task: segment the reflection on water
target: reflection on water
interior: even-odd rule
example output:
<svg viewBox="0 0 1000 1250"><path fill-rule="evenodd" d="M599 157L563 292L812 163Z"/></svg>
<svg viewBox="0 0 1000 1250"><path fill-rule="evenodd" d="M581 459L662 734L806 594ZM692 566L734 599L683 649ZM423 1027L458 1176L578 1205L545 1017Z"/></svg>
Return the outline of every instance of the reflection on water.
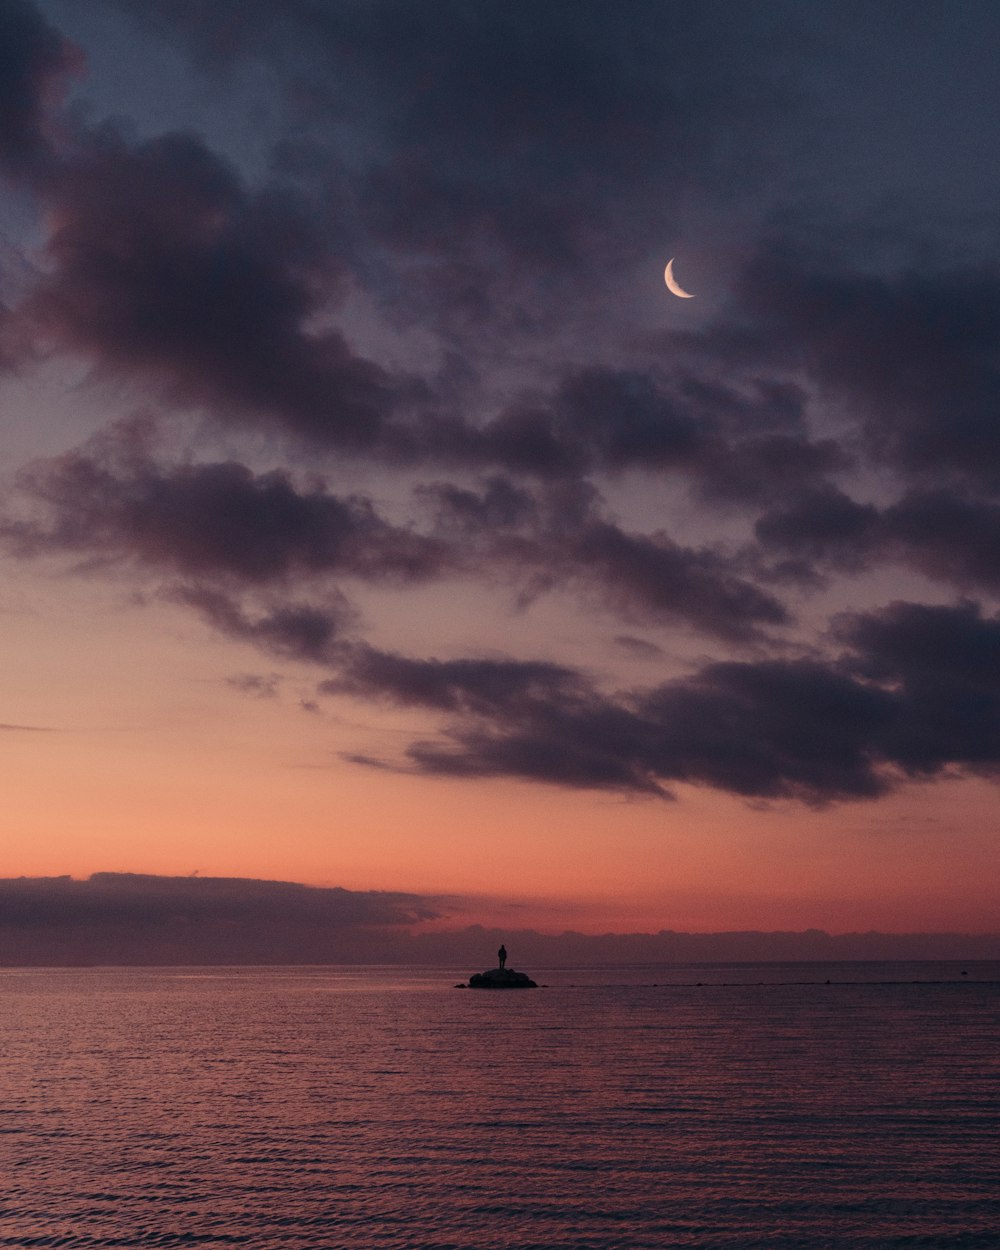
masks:
<svg viewBox="0 0 1000 1250"><path fill-rule="evenodd" d="M996 1247L1000 1242L1000 970L994 965L719 965L694 969L532 970L549 988L517 995L451 989L466 974L406 969L0 970L0 1246L131 1247L189 1246L490 1248L789 1248Z"/></svg>

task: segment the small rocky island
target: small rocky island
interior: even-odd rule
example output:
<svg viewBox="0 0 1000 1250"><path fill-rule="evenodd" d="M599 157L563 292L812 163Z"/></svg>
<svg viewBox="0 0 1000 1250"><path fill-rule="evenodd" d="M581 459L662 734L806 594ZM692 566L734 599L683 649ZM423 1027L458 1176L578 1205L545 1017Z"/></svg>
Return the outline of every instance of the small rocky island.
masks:
<svg viewBox="0 0 1000 1250"><path fill-rule="evenodd" d="M524 973L513 970L506 967L507 952L505 946L501 945L498 954L498 967L487 970L481 973L473 974L469 979L468 988L483 988L500 989L523 988L537 988L537 983Z"/></svg>
<svg viewBox="0 0 1000 1250"><path fill-rule="evenodd" d="M537 983L525 973L505 968L494 968L470 976L468 984L469 988L537 988Z"/></svg>

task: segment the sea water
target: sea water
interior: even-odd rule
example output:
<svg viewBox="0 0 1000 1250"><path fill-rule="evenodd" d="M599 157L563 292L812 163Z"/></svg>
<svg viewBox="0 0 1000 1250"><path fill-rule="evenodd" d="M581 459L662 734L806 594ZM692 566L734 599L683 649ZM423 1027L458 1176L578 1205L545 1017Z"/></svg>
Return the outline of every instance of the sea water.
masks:
<svg viewBox="0 0 1000 1250"><path fill-rule="evenodd" d="M749 1250L1000 1246L1000 965L787 965L530 970L543 987L523 992L459 990L454 969L357 968L0 970L0 1247L253 1247L257 1250L353 1247L489 1250L494 1247Z"/></svg>

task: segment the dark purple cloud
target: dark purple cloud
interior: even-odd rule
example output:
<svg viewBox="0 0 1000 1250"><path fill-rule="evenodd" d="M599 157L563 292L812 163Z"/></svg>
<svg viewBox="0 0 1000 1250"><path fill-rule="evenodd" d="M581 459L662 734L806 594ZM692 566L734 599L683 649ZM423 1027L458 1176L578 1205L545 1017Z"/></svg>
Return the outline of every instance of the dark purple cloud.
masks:
<svg viewBox="0 0 1000 1250"><path fill-rule="evenodd" d="M439 914L417 895L306 886L287 882L190 876L178 877L102 872L83 880L68 878L17 878L0 881L0 913L7 924L42 926L95 919L147 924L205 921L240 922L271 922L287 919L320 921L331 926L378 925L410 925Z"/></svg>
<svg viewBox="0 0 1000 1250"><path fill-rule="evenodd" d="M966 591L994 594L1000 589L1000 504L951 490L912 490L885 508L858 503L841 490L831 486L802 493L758 517L754 534L768 558L777 560L769 572L808 582L835 572L858 572L879 565L899 564L921 572L933 580Z"/></svg>
<svg viewBox="0 0 1000 1250"><path fill-rule="evenodd" d="M299 607L254 614L217 593L188 589L182 597L221 631L275 654L320 665L330 673L317 687L324 696L347 696L424 709L445 719L439 739L414 741L405 753L411 767L422 773L460 777L508 776L560 785L663 795L674 782L705 785L753 798L793 798L812 803L875 797L895 787L902 775L937 775L950 767L989 768L1000 762L1000 696L995 675L983 664L964 681L938 680L929 687L918 665L907 666L905 648L920 631L903 629L900 641L891 632L895 617L846 617L837 630L850 649L832 662L789 660L708 663L692 674L645 690L605 693L584 673L550 662L487 658L421 659L378 650L346 633L335 610ZM960 656L968 627L994 651L1000 644L1000 626L970 608L941 610L937 626ZM979 702L975 726L963 711L972 693ZM354 753L355 762L392 766Z"/></svg>
<svg viewBox="0 0 1000 1250"><path fill-rule="evenodd" d="M882 773L887 762L878 749L879 734L894 712L892 696L865 686L820 664L776 662L756 664L714 664L687 679L680 679L647 691L608 698L592 688L569 699L558 692L543 702L508 709L490 721L453 723L439 742L416 742L406 753L419 772L458 777L506 776L564 785L667 795L670 783L706 785L750 798L794 798L813 803L875 797L891 787Z"/></svg>
<svg viewBox="0 0 1000 1250"><path fill-rule="evenodd" d="M877 613L842 617L836 624L837 634L855 649L848 663L864 679L902 691L903 714L895 718L884 748L900 766L913 775L934 775L948 762L960 763L986 773L996 773L1000 764L1000 617L983 615L978 605L968 602L953 606L896 603Z"/></svg>
<svg viewBox="0 0 1000 1250"><path fill-rule="evenodd" d="M189 963L328 962L356 958L365 950L376 956L382 942L406 935L411 927L444 914L440 902L410 894L305 886L286 882L232 878L174 877L119 873L96 873L83 881L65 877L0 879L0 932L8 956L27 963L86 964L90 963L185 964Z"/></svg>
<svg viewBox="0 0 1000 1250"><path fill-rule="evenodd" d="M0 24L4 57L0 70L0 169L26 178L46 211L48 264L19 309L20 322L51 347L84 355L102 370L147 382L174 402L205 407L228 419L271 422L325 446L367 448L378 442L382 425L407 386L353 351L338 328L314 323L337 304L348 269L331 249L325 209L293 192L288 184L249 189L230 164L193 133L170 133L141 142L130 141L112 124L66 127L58 145L48 140L55 123L51 88L79 59L29 2L2 0Z"/></svg>
<svg viewBox="0 0 1000 1250"><path fill-rule="evenodd" d="M0 0L0 166L9 174L17 176L31 173L43 163L51 149L51 120L49 109L68 76L82 66L82 55L52 27L28 0Z"/></svg>
<svg viewBox="0 0 1000 1250"><path fill-rule="evenodd" d="M691 677L669 683L642 696L640 707L659 727L653 750L669 778L707 785L749 797L795 797L811 801L874 797L890 788L881 770L887 762L879 749L879 736L895 712L891 695L843 677L826 665L810 661L771 661L754 664L714 663Z"/></svg>
<svg viewBox="0 0 1000 1250"><path fill-rule="evenodd" d="M709 663L690 675L644 690L605 695L583 676L560 669L540 673L528 666L454 664L345 653L345 676L327 684L324 692L377 695L452 713L439 739L414 742L405 752L410 766L423 773L463 778L510 777L566 786L664 794L672 783L702 784L748 798L793 799L810 803L877 798L910 778L927 778L965 771L995 773L1000 767L1000 623L971 604L937 608L899 603L886 611L841 618L836 635L848 648L836 659ZM476 697L477 685L487 679L489 698Z"/></svg>
<svg viewBox="0 0 1000 1250"><path fill-rule="evenodd" d="M775 597L737 574L733 561L708 549L683 548L664 534L631 534L611 524L595 520L568 545L568 560L579 568L585 578L592 578L603 601L618 609L623 616L677 621L734 643L749 642L763 637L762 627L787 625L792 620L789 613Z"/></svg>
<svg viewBox="0 0 1000 1250"><path fill-rule="evenodd" d="M416 741L405 751L411 766L425 774L460 777L508 776L567 786L664 795L642 742L652 727L627 704L602 696L583 674L544 662L492 660L422 661L362 649L346 652L340 677L321 684L321 693L384 697L402 705L419 706L450 714L444 733L437 741ZM385 767L385 762L354 756L356 762Z"/></svg>
<svg viewBox="0 0 1000 1250"><path fill-rule="evenodd" d="M1000 590L1000 503L971 498L966 494L939 490L911 492L885 511L882 523L887 554L906 561L936 580L968 590L997 594Z"/></svg>
<svg viewBox="0 0 1000 1250"><path fill-rule="evenodd" d="M777 246L748 263L731 313L700 335L671 335L667 372L598 364L570 370L553 357L547 394L514 401L488 419L356 353L331 320L349 283L365 288L384 313L429 326L418 273L429 275L435 310L454 304L460 326L443 339L475 375L478 338L492 351L509 329L495 297L473 326L465 298L449 293L456 265L476 265L476 248L486 248L492 282L506 287L519 264L533 272L531 303L539 303L538 273L547 266L584 285L587 265L607 264L606 241L646 253L652 215L662 218L664 193L715 132L714 99L768 113L775 100L747 70L740 36L691 11L664 23L651 5L615 15L598 3L512 12L507 5L447 5L431 13L388 2L320 10L308 5L223 8L207 26L181 6L153 5L146 18L184 31L219 62L227 56L273 56L284 80L354 135L350 158L321 149L316 168L335 169L351 188L347 200L314 176L251 188L196 134L168 134L135 144L110 127L78 131L34 181L51 217L50 269L24 306L40 334L102 367L157 386L162 394L240 422L268 421L326 448L348 449L393 462L449 464L551 477L629 469L681 475L708 499L752 504L850 466L847 449L808 432L806 391L794 377L803 366L831 393L847 395L864 423L870 452L909 465L943 462L928 427L951 404L952 459L981 468L989 434L992 281L988 275L887 279L823 268L816 259ZM664 85L663 67L688 51L701 65L710 29L715 52L703 76L686 73L687 95ZM718 379L719 354L744 358L740 383ZM628 204L626 232L598 220ZM914 358L927 377L904 382L904 362ZM385 269L386 246L404 258Z"/></svg>
<svg viewBox="0 0 1000 1250"><path fill-rule="evenodd" d="M792 498L760 516L755 525L756 537L766 551L780 553L783 561L782 569L787 575L809 580L831 570L857 571L866 567L881 543L881 523L878 509L869 504L859 504L838 488L827 485L811 490L798 491Z"/></svg>
<svg viewBox="0 0 1000 1250"><path fill-rule="evenodd" d="M194 135L170 134L133 146L108 129L86 137L39 185L53 222L47 248L52 266L24 305L38 332L64 349L84 354L105 370L147 380L177 402L204 406L232 420L268 420L323 445L364 448L377 443L383 423L399 397L400 387L381 367L355 354L337 329L310 329L310 321L336 301L342 268L325 246L309 209L286 190L248 191L231 167Z"/></svg>
<svg viewBox="0 0 1000 1250"><path fill-rule="evenodd" d="M534 493L499 475L487 479L476 489L445 482L428 483L417 487L415 493L431 510L438 528L442 533L478 536L485 532L497 533L537 525L540 515L540 504Z"/></svg>
<svg viewBox="0 0 1000 1250"><path fill-rule="evenodd" d="M745 506L773 499L776 493L823 482L829 474L849 468L852 457L832 439L809 437L803 392L791 383L751 379L739 389L688 373L589 366L564 372L548 392L517 399L486 423L477 427L456 417L424 413L415 424L387 430L386 454L415 461L502 471L546 481L577 480L586 476L636 470L688 482L707 502L734 502Z"/></svg>
<svg viewBox="0 0 1000 1250"><path fill-rule="evenodd" d="M994 311L1000 300L1000 283L992 273L877 276L827 271L800 254L770 251L747 267L731 316L682 345L755 369L742 386L725 385L696 373L697 357L667 380L645 371L593 367L564 376L547 397L516 401L486 423L436 409L431 394L353 353L337 330L310 330L310 320L336 302L345 265L329 252L310 209L283 191L248 192L225 164L193 136L171 135L134 148L104 134L62 165L45 190L56 224L48 246L55 267L27 302L38 327L62 346L84 352L104 367L153 380L179 401L204 405L231 419L268 420L324 446L364 451L386 461L467 465L551 478L636 468L683 475L709 500L762 501L851 467L854 449L807 433L806 393L789 379L803 369L828 400L847 405L869 457L916 481L945 473L991 494L1000 489L993 415L1000 395ZM410 412L421 394L425 411Z"/></svg>
<svg viewBox="0 0 1000 1250"><path fill-rule="evenodd" d="M733 642L754 641L766 628L788 624L790 617L779 601L741 575L739 562L714 550L683 547L664 534L631 534L606 519L594 488L571 481L532 492L498 476L486 481L480 491L440 484L423 488L417 496L432 512L434 534L387 524L366 498L334 496L320 483L301 490L280 470L257 475L238 462L162 464L152 453L142 429L133 422L97 438L89 446L37 464L22 474L21 483L35 515L4 521L0 533L9 549L23 556L62 552L132 560L151 569L176 572L195 582L222 577L234 585L274 585L319 575L401 584L455 575L507 576L526 597L560 586L574 588L617 615L675 622Z"/></svg>
<svg viewBox="0 0 1000 1250"><path fill-rule="evenodd" d="M676 180L738 165L717 141L725 126L740 132L779 123L791 104L788 88L779 85L782 49L795 38L777 24L765 35L735 10L675 9L664 23L658 6L639 2L616 12L593 0L557 0L542 6L514 6L487 0L473 7L451 0L427 8L396 0L323 6L297 0L275 6L250 0L218 0L210 20L187 4L155 0L130 15L194 47L212 73L238 58L262 59L276 69L295 121L319 144L332 118L369 140L353 155L374 234L409 254L465 255L478 237L547 273L579 260L607 230L610 208L632 209L617 228L632 244L653 218L652 206Z"/></svg>
<svg viewBox="0 0 1000 1250"><path fill-rule="evenodd" d="M963 483L993 495L1000 490L1000 435L995 417L1000 401L1000 335L996 313L1000 303L1000 276L993 265L970 269L905 269L894 272L860 271L838 257L820 256L781 240L764 248L743 269L732 307L704 335L688 340L730 367L805 375L827 402L836 404L861 435L861 446L871 460L916 483L928 481Z"/></svg>
<svg viewBox="0 0 1000 1250"><path fill-rule="evenodd" d="M354 612L337 591L328 592L322 606L293 602L272 603L262 608L246 607L236 599L218 590L198 585L173 587L167 597L194 609L217 631L237 640L249 642L266 652L291 659L320 664L337 663L345 631L355 624Z"/></svg>
<svg viewBox="0 0 1000 1250"><path fill-rule="evenodd" d="M31 500L44 506L44 515L5 523L0 532L9 546L19 553L72 552L132 558L149 567L177 571L189 577L221 576L249 584L275 582L299 575L334 573L375 581L404 582L438 576L449 567L450 557L442 541L385 522L365 497L332 495L320 481L299 489L285 471L257 474L237 462L162 464L152 455L141 427L129 423L98 438L86 447L34 465L22 474L21 486Z"/></svg>
<svg viewBox="0 0 1000 1250"><path fill-rule="evenodd" d="M791 616L779 600L747 578L741 557L720 550L682 546L664 533L630 532L610 519L595 488L574 478L528 489L501 477L491 477L477 489L438 483L422 488L419 497L430 506L438 534L476 546L485 567L511 570L520 580L526 598L557 587L570 587L623 619L673 622L737 644L759 640L767 629L790 624Z"/></svg>
<svg viewBox="0 0 1000 1250"><path fill-rule="evenodd" d="M854 647L854 669L864 677L884 683L902 683L911 688L922 684L975 686L985 693L1000 693L1000 616L984 615L980 606L968 600L955 605L929 605L899 601L875 613L846 614L834 620L836 637Z"/></svg>
<svg viewBox="0 0 1000 1250"><path fill-rule="evenodd" d="M803 93L792 86L785 57L804 48L791 15L761 23L736 5L663 7L643 0L614 9L599 0L556 0L542 5L449 1L423 6L400 0L319 5L303 0L274 5L244 0L216 0L210 19L188 4L151 0L145 5L114 5L146 31L179 43L218 89L233 68L264 64L280 94L285 135L272 164L284 179L320 192L334 248L390 326L432 333L476 394L475 379L499 358L537 354L538 339L587 325L586 337L606 345L607 306L621 298L621 276L648 266L650 253L682 230L678 207L689 196L724 199L735 187L751 189L775 171L776 139L803 108ZM508 456L516 454L516 429L501 432Z"/></svg>
<svg viewBox="0 0 1000 1250"><path fill-rule="evenodd" d="M548 476L642 468L681 474L708 498L752 504L850 466L854 449L808 433L809 382L850 409L869 455L910 475L952 471L994 491L998 283L994 271L874 273L776 241L741 266L731 307L703 332L665 338L668 380L647 368L567 367L553 356L548 395L512 401L498 416L452 409L429 390L356 353L330 320L348 283L362 287L385 316L427 329L441 316L449 326L440 343L475 376L480 342L493 354L521 315L520 336L540 331L525 307L547 306L553 327L597 275L646 257L680 185L717 167L736 175L718 140L735 122L756 127L789 104L781 51L804 48L793 22L761 24L736 13L692 8L663 19L658 5L637 4L620 14L599 3L541 6L441 4L426 11L407 3L267 6L219 2L209 22L183 4L153 3L132 16L198 47L214 73L229 59L264 57L272 65L300 124L303 110L316 121L311 170L253 190L195 134L170 134L135 144L110 127L79 131L35 181L52 219L51 270L28 303L40 329L58 344L232 420L267 420L322 445L412 462L448 463ZM6 12L22 35L9 79L27 102L19 132L37 133L44 111L42 84L61 63L58 38L28 5L9 3ZM790 214L789 235L805 233L799 210ZM327 134L338 135L344 151L331 152ZM473 318L469 301L478 294L484 308ZM530 275L520 293L514 275Z"/></svg>
<svg viewBox="0 0 1000 1250"><path fill-rule="evenodd" d="M576 789L595 789L671 798L640 753L628 750L628 740L642 731L642 725L615 709L597 705L588 718L567 723L559 716L548 715L542 725L521 727L517 732L498 734L469 727L454 731L441 740L416 742L405 752L414 770L424 775L460 779L508 778Z"/></svg>
<svg viewBox="0 0 1000 1250"><path fill-rule="evenodd" d="M660 372L591 367L564 377L546 409L517 413L521 420L549 426L552 439L564 448L564 460L577 456L577 469L611 471L640 467L652 472L680 473L694 482L709 496L743 499L767 498L784 486L843 466L843 454L830 442L811 443L805 423L805 393L790 383L751 381L741 389L681 371L665 376ZM489 432L502 447L503 417Z"/></svg>
<svg viewBox="0 0 1000 1250"><path fill-rule="evenodd" d="M802 392L786 380L751 380L740 390L681 373L669 383L648 371L592 367L566 373L546 398L516 401L488 421L453 410L424 383L404 378L357 354L329 321L360 262L329 231L326 205L283 184L252 191L197 135L173 133L136 144L107 127L78 136L35 182L50 215L49 267L19 309L21 321L52 346L82 354L104 371L143 381L168 400L205 408L230 422L268 422L320 446L370 454L388 463L459 465L554 477L635 467L688 474L708 496L757 499L792 479L821 476L844 463L844 455L828 440L810 441L805 431ZM461 350L474 351L468 335Z"/></svg>
<svg viewBox="0 0 1000 1250"><path fill-rule="evenodd" d="M805 282L790 310L807 335L811 368L831 392L845 395L861 415L864 435L874 456L904 472L938 478L949 472L993 492L1000 489L1000 443L996 415L1000 401L1000 333L995 316L1000 302L1000 274L986 270L979 272L900 276L889 281L824 275Z"/></svg>
<svg viewBox="0 0 1000 1250"><path fill-rule="evenodd" d="M321 693L386 698L400 705L422 706L440 711L489 716L499 712L508 716L513 708L548 701L555 697L567 698L585 691L585 684L580 675L563 666L545 662L496 659L419 660L378 650L362 644L345 651L343 657L344 667L340 676L320 684Z"/></svg>

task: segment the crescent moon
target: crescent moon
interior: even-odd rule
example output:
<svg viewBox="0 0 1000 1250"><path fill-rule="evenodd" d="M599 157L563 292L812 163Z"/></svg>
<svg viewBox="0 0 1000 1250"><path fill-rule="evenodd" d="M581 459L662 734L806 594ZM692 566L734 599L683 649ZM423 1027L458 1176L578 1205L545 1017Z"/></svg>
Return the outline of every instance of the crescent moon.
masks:
<svg viewBox="0 0 1000 1250"><path fill-rule="evenodd" d="M671 258L665 267L664 276L665 283L668 289L676 296L680 298L687 299L694 298L694 295L685 291L676 280L673 274L673 270L674 258Z"/></svg>

